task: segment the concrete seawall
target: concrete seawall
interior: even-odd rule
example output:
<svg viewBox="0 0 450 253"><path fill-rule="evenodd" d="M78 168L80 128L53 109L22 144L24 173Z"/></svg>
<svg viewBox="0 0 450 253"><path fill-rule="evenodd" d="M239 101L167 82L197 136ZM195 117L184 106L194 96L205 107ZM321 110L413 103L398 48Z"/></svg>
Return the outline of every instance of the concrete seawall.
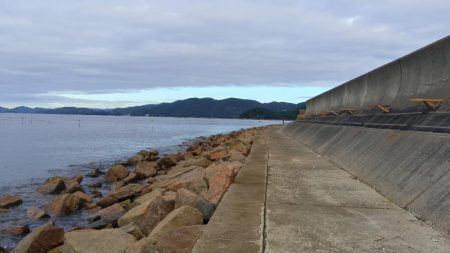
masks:
<svg viewBox="0 0 450 253"><path fill-rule="evenodd" d="M432 225L439 230L450 234L450 136L446 134L427 133L411 131L404 131L345 126L327 125L303 122L293 122L284 129L284 133L303 143L373 188L398 205L409 210L417 217Z"/></svg>
<svg viewBox="0 0 450 253"><path fill-rule="evenodd" d="M450 36L447 37L421 49L343 84L307 101L307 114L318 114L345 109L358 110L369 110L380 104L389 106L394 110L406 110L417 107L417 103L411 102L410 98L435 99L448 98L450 91ZM439 110L450 111L449 106L442 106Z"/></svg>

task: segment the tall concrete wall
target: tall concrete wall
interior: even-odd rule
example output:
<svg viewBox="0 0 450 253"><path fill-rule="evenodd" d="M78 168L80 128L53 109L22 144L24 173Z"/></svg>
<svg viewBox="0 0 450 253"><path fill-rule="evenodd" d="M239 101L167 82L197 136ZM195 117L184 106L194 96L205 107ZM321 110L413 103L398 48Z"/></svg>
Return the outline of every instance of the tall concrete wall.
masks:
<svg viewBox="0 0 450 253"><path fill-rule="evenodd" d="M377 104L390 105L393 110L404 110L418 105L410 101L410 98L448 98L450 95L450 36L445 38L419 50L354 79L307 101L307 114L317 114L344 109L366 110L373 109Z"/></svg>
<svg viewBox="0 0 450 253"><path fill-rule="evenodd" d="M284 132L288 135L303 143L369 185L400 206L410 210L418 217L450 235L450 134L440 134L380 129L372 129L361 127L337 126L303 122L294 122L285 127Z"/></svg>

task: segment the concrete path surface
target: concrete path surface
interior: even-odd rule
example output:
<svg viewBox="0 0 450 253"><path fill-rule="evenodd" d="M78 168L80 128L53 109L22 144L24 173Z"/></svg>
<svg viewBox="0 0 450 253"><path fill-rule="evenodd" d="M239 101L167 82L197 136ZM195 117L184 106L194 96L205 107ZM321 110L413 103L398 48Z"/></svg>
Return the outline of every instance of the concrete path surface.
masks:
<svg viewBox="0 0 450 253"><path fill-rule="evenodd" d="M305 146L283 134L280 128L274 128L256 140L245 165L223 199L201 238L197 243L193 252L349 252L434 252L450 253L450 244L448 236L443 235L423 223L406 211L396 206L374 190L356 179L324 158L318 155Z"/></svg>

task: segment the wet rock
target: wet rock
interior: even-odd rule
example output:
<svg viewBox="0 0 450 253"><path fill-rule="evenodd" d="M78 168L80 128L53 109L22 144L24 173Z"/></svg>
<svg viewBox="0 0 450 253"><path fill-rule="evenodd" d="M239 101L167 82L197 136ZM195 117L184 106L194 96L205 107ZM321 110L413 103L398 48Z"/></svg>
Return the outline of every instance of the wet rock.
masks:
<svg viewBox="0 0 450 253"><path fill-rule="evenodd" d="M5 249L2 247L0 247L0 253L7 253L6 249Z"/></svg>
<svg viewBox="0 0 450 253"><path fill-rule="evenodd" d="M138 153L140 155L144 157L151 156L158 156L159 154L160 153L156 150L154 149L150 149L148 150L143 150Z"/></svg>
<svg viewBox="0 0 450 253"><path fill-rule="evenodd" d="M122 200L130 198L140 192L143 188L143 186L139 184L129 184L122 187L115 191L111 194L119 200Z"/></svg>
<svg viewBox="0 0 450 253"><path fill-rule="evenodd" d="M49 216L46 212L38 208L29 208L26 213L28 217L34 220L38 220L46 218L50 217Z"/></svg>
<svg viewBox="0 0 450 253"><path fill-rule="evenodd" d="M134 156L129 159L127 159L129 160L125 163L130 166L134 166L140 162L144 160L144 156L143 156L139 154L138 154Z"/></svg>
<svg viewBox="0 0 450 253"><path fill-rule="evenodd" d="M83 200L85 204L86 203L91 203L93 202L93 198L85 193L80 191L76 191L78 192L75 192L72 194Z"/></svg>
<svg viewBox="0 0 450 253"><path fill-rule="evenodd" d="M64 236L64 244L62 248L62 252L73 253L121 253L125 252L127 248L136 242L136 239L131 235L119 229L104 229L102 230L80 230L66 233Z"/></svg>
<svg viewBox="0 0 450 253"><path fill-rule="evenodd" d="M62 228L57 227L52 224L47 224L37 228L34 230L19 242L14 251L14 252L19 253L45 253L50 250L62 244L63 241L64 231Z"/></svg>
<svg viewBox="0 0 450 253"><path fill-rule="evenodd" d="M85 207L87 210L96 209L94 208L99 208L99 206L94 203L85 203Z"/></svg>
<svg viewBox="0 0 450 253"><path fill-rule="evenodd" d="M10 195L7 195L0 197L0 208L8 208L22 204L22 199L16 196Z"/></svg>
<svg viewBox="0 0 450 253"><path fill-rule="evenodd" d="M205 177L208 182L209 188L205 195L204 194L205 198L214 204L218 204L222 197L228 189L234 180L235 177L239 170L242 166L242 164L238 162L224 162L222 163L214 164L210 166L206 169L206 173Z"/></svg>
<svg viewBox="0 0 450 253"><path fill-rule="evenodd" d="M30 229L28 225L23 225L21 226L12 226L2 229L2 232L13 235L18 236L22 236L26 235L30 233Z"/></svg>
<svg viewBox="0 0 450 253"><path fill-rule="evenodd" d="M156 175L157 171L157 166L156 162L151 162L145 161L137 164L136 169L136 174L142 178L152 177L152 176Z"/></svg>
<svg viewBox="0 0 450 253"><path fill-rule="evenodd" d="M93 183L87 186L90 188L101 188L102 187L102 183L100 182L95 182L97 183Z"/></svg>
<svg viewBox="0 0 450 253"><path fill-rule="evenodd" d="M126 253L160 253L156 250L156 246L154 244L157 242L153 239L147 237L140 240L132 245L127 249Z"/></svg>
<svg viewBox="0 0 450 253"><path fill-rule="evenodd" d="M0 208L0 214L7 213L10 211L8 209Z"/></svg>
<svg viewBox="0 0 450 253"><path fill-rule="evenodd" d="M175 209L177 209L185 205L190 206L197 209L202 213L204 221L205 220L209 220L214 212L215 208L215 205L210 202L206 200L202 197L188 190L184 189L179 189L177 192L175 202Z"/></svg>
<svg viewBox="0 0 450 253"><path fill-rule="evenodd" d="M44 209L45 209L46 212L52 216L63 216L71 214L75 212L80 209L83 205L84 201L75 195L73 194L68 193L57 197L51 200Z"/></svg>
<svg viewBox="0 0 450 253"><path fill-rule="evenodd" d="M174 207L173 203L168 202L163 199L164 198L158 197L154 200L150 202L144 215L144 219L143 220L139 225L144 233L144 234L149 235L152 230L158 225L160 221L164 219L174 208Z"/></svg>
<svg viewBox="0 0 450 253"><path fill-rule="evenodd" d="M119 182L115 182L111 184L111 191L115 191L122 187L126 185L123 181L117 181Z"/></svg>
<svg viewBox="0 0 450 253"><path fill-rule="evenodd" d="M194 225L192 226L185 226L173 229L172 231L165 233L159 237L156 244L156 248L158 253L187 253L191 252L195 244L202 234L206 226L207 225Z"/></svg>
<svg viewBox="0 0 450 253"><path fill-rule="evenodd" d="M92 228L97 229L104 228L111 224L115 223L119 218L125 214L126 210L118 203L103 209L101 209L89 218L93 222L87 225L86 228Z"/></svg>
<svg viewBox="0 0 450 253"><path fill-rule="evenodd" d="M180 227L192 225L196 225L203 224L203 216L201 212L195 208L188 206L183 206L177 209L176 209L167 215L152 231L148 237L158 238L164 234L174 230Z"/></svg>
<svg viewBox="0 0 450 253"><path fill-rule="evenodd" d="M92 190L94 191L91 191L92 196L95 198L99 198L103 196L103 194L101 192L97 190Z"/></svg>
<svg viewBox="0 0 450 253"><path fill-rule="evenodd" d="M74 176L69 178L65 178L66 187L68 183L72 182L76 182L80 184L82 184L80 183L82 182L84 178L85 177L81 176L77 175L79 176Z"/></svg>
<svg viewBox="0 0 450 253"><path fill-rule="evenodd" d="M167 156L162 158L156 164L163 170L165 170L176 165L177 161L175 158Z"/></svg>
<svg viewBox="0 0 450 253"><path fill-rule="evenodd" d="M99 200L96 204L101 207L107 207L112 205L118 202L119 201L118 198L112 195L108 195Z"/></svg>
<svg viewBox="0 0 450 253"><path fill-rule="evenodd" d="M37 191L41 193L47 194L52 193L59 193L65 190L65 185L64 180L62 177L56 176L55 177L51 177L46 180L46 181L42 186L38 187Z"/></svg>
<svg viewBox="0 0 450 253"><path fill-rule="evenodd" d="M78 192L78 191L82 192L83 190L79 182L75 180L73 181L71 181L66 184L66 188L65 192L67 193L71 193Z"/></svg>
<svg viewBox="0 0 450 253"><path fill-rule="evenodd" d="M85 175L88 177L95 178L101 176L103 174L105 174L99 170L101 169L95 168L93 169L92 170L92 171Z"/></svg>
<svg viewBox="0 0 450 253"><path fill-rule="evenodd" d="M127 177L122 180L125 184L135 183L140 179L142 178L140 177L139 177L137 173L131 172Z"/></svg>
<svg viewBox="0 0 450 253"><path fill-rule="evenodd" d="M118 181L127 177L129 174L128 168L122 165L115 165L111 167L106 174L106 180L111 183Z"/></svg>

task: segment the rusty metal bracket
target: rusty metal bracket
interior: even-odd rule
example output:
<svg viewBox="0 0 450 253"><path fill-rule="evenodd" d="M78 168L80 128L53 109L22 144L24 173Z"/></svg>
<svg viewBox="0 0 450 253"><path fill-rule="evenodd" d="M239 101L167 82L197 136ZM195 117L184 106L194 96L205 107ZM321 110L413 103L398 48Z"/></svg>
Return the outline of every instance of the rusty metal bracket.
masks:
<svg viewBox="0 0 450 253"><path fill-rule="evenodd" d="M305 119L307 117L306 112L306 111L302 109L298 111L300 112L299 113L297 117L297 120Z"/></svg>
<svg viewBox="0 0 450 253"><path fill-rule="evenodd" d="M388 105L378 104L376 107L385 113L389 113L391 110L391 106Z"/></svg>
<svg viewBox="0 0 450 253"><path fill-rule="evenodd" d="M413 102L423 103L429 110L434 111L438 109L440 105L446 101L448 99L440 99L442 98L436 99L437 98L431 99L413 98L411 98L410 101Z"/></svg>
<svg viewBox="0 0 450 253"><path fill-rule="evenodd" d="M340 113L346 113L350 115L352 115L355 113L353 112L357 110L354 109L340 109Z"/></svg>
<svg viewBox="0 0 450 253"><path fill-rule="evenodd" d="M329 114L331 114L335 116L336 116L340 115L338 113L334 111L330 111Z"/></svg>

